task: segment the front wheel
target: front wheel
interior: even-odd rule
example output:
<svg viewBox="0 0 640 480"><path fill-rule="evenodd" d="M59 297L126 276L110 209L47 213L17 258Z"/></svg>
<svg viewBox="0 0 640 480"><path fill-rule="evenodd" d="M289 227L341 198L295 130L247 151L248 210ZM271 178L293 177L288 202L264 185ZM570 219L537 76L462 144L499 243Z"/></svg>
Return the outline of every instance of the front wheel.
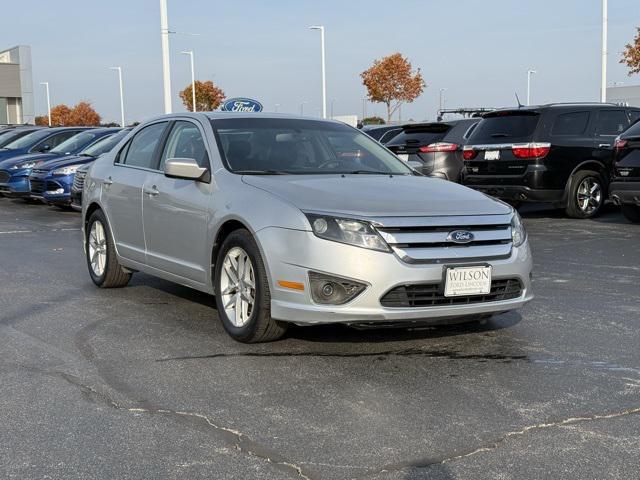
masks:
<svg viewBox="0 0 640 480"><path fill-rule="evenodd" d="M92 281L98 286L104 288L110 288L127 286L132 274L121 266L118 261L113 241L104 213L100 210L96 210L90 217L87 223L85 234L86 236L86 258L89 271Z"/></svg>
<svg viewBox="0 0 640 480"><path fill-rule="evenodd" d="M567 215L572 218L581 219L585 219L595 217L600 211L604 203L605 193L602 177L596 171L579 171L574 176L571 183L566 211Z"/></svg>
<svg viewBox="0 0 640 480"><path fill-rule="evenodd" d="M224 328L231 337L240 342L247 343L265 342L275 340L283 336L287 328L287 324L271 318L270 309L271 299L267 275L259 249L251 234L247 230L241 229L230 233L221 246L215 265L215 293L218 312Z"/></svg>
<svg viewBox="0 0 640 480"><path fill-rule="evenodd" d="M632 205L622 205L621 210L622 208L622 213L627 220L634 223L640 223L640 206Z"/></svg>

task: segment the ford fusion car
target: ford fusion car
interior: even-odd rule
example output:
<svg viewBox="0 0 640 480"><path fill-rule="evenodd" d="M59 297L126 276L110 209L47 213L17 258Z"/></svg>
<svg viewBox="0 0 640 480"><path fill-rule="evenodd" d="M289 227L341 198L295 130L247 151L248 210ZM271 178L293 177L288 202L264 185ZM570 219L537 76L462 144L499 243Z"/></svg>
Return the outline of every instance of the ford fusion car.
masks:
<svg viewBox="0 0 640 480"><path fill-rule="evenodd" d="M61 158L46 162L40 166L34 168L29 176L29 181L32 198L40 199L47 203L67 208L71 203L70 191L76 172L80 166L91 163L99 156L109 151L127 135L129 130L115 130L111 135L104 136L88 147L83 150L77 155L69 155Z"/></svg>
<svg viewBox="0 0 640 480"><path fill-rule="evenodd" d="M113 134L119 130L114 128L94 128L94 129L75 131L75 134L57 146L44 153L25 155L11 158L0 162L0 174L5 171L9 176L0 182L0 190L8 196L17 197L30 197L31 193L28 178L33 168L37 167L51 161L57 160L69 155L73 155L78 153L102 138Z"/></svg>
<svg viewBox="0 0 640 480"><path fill-rule="evenodd" d="M268 114L222 113L171 114L148 121L137 128L114 149L94 162L86 176L83 198L83 237L89 274L93 282L102 288L126 286L134 272L144 272L215 295L221 324L234 339L244 342L270 341L283 336L289 323L304 325L332 323L373 326L466 322L520 307L533 298L531 279L532 258L525 229L517 213L509 205L455 183L421 176L367 135L340 122Z"/></svg>

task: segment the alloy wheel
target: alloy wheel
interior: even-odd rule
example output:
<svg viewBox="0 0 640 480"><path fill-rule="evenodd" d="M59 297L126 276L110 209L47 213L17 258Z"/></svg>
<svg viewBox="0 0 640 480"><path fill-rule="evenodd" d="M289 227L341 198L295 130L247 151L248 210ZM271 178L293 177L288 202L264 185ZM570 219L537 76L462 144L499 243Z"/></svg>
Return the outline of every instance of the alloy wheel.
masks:
<svg viewBox="0 0 640 480"><path fill-rule="evenodd" d="M593 214L601 206L603 193L600 183L594 177L587 177L582 180L577 190L577 201L579 209L584 213L588 215Z"/></svg>
<svg viewBox="0 0 640 480"><path fill-rule="evenodd" d="M233 247L227 253L224 259L220 275L220 294L222 299L223 307L228 318L235 327L242 327L248 322L252 315L255 303L256 290L254 269L250 258L246 252L241 247Z"/></svg>
<svg viewBox="0 0 640 480"><path fill-rule="evenodd" d="M94 274L98 277L102 276L105 270L107 255L106 235L104 225L98 220L93 222L90 231L88 245L89 256L91 268Z"/></svg>

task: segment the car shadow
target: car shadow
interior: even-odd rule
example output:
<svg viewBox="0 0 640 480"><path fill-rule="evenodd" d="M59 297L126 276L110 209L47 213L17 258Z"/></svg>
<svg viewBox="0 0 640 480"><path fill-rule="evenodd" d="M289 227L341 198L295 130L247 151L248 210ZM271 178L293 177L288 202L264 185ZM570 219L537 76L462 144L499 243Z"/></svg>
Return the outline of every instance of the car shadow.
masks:
<svg viewBox="0 0 640 480"><path fill-rule="evenodd" d="M551 204L535 204L524 204L518 208L518 212L525 221L528 219L554 219L572 221L577 219L572 219L567 216L563 209L554 208ZM612 203L608 203L602 207L601 212L594 218L586 220L576 220L579 221L589 221L608 224L631 224L623 216L619 207Z"/></svg>

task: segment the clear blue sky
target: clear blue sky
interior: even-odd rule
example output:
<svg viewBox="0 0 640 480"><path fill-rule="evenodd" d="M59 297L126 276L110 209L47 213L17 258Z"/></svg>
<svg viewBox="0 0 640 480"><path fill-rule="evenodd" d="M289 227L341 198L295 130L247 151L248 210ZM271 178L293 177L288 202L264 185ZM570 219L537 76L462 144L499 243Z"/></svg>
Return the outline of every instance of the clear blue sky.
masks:
<svg viewBox="0 0 640 480"><path fill-rule="evenodd" d="M308 101L304 113L317 114L320 107L319 33L306 29L311 24L326 25L328 96L335 99L335 114L361 113L364 90L358 75L375 59L399 50L423 71L428 87L420 98L403 108L403 119L434 119L439 88L446 88L446 107L513 105L515 90L524 102L527 66L539 70L533 81L532 98L533 102L597 100L599 95L601 0L366 0L270 0L169 0L170 29L180 32L197 32L200 36L171 35L171 55L175 111L183 108L176 93L190 82L188 59L180 50L195 50L197 79L214 81L230 96L248 96L260 100L268 111L281 103L280 112L298 112L302 101ZM0 48L24 43L32 47L37 115L47 112L41 81L50 81L52 102L72 104L83 99L90 100L106 121L119 119L117 74L107 68L113 65L123 66L127 121L141 120L163 112L160 51L159 0L59 1L24 0L3 3ZM640 22L639 0L609 0L609 80L640 85L640 76L627 77L624 67L618 64L619 53L633 37ZM370 105L367 113L383 114L384 107Z"/></svg>

